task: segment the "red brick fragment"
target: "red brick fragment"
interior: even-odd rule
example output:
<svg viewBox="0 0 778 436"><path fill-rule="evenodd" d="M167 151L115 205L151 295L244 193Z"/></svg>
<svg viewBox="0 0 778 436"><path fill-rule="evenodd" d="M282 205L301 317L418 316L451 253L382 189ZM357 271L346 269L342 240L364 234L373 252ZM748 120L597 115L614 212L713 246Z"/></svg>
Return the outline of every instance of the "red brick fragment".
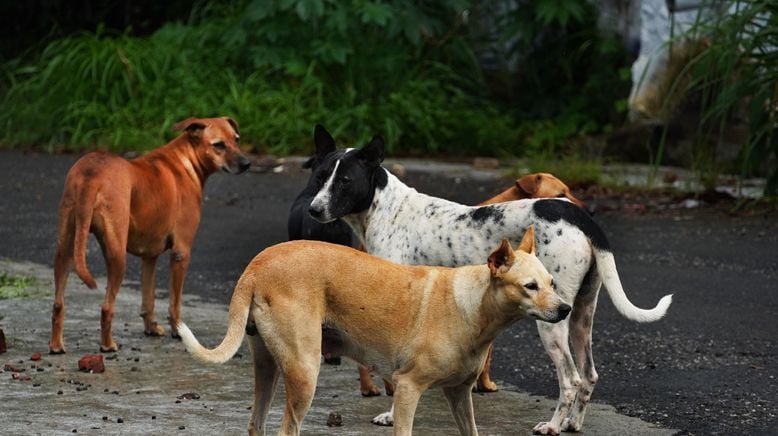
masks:
<svg viewBox="0 0 778 436"><path fill-rule="evenodd" d="M15 371L12 375L12 378L15 380L23 381L27 381L31 380L31 377L28 375L16 372Z"/></svg>
<svg viewBox="0 0 778 436"><path fill-rule="evenodd" d="M106 370L103 361L103 356L96 354L92 354L90 355L86 355L81 358L78 363L78 367L80 371L96 373L102 373Z"/></svg>
<svg viewBox="0 0 778 436"><path fill-rule="evenodd" d="M30 360L34 361L38 361L41 360L41 353L39 352L34 352L30 358Z"/></svg>

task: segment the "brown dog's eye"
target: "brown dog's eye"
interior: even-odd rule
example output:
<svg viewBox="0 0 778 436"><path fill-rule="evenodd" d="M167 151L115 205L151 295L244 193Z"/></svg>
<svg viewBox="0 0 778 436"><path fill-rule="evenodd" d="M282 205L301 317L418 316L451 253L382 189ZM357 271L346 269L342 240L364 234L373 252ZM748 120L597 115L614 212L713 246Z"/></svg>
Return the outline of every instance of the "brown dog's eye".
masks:
<svg viewBox="0 0 778 436"><path fill-rule="evenodd" d="M218 141L220 142L213 143L212 146L218 150L224 150L227 148L225 143L222 141Z"/></svg>

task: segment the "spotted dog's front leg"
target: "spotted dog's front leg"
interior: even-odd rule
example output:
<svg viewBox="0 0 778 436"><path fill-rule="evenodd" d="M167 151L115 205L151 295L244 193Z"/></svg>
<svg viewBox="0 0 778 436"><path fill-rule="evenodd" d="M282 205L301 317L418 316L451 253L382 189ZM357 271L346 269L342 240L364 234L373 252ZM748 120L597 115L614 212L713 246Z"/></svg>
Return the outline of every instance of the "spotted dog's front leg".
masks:
<svg viewBox="0 0 778 436"><path fill-rule="evenodd" d="M561 430L563 420L568 416L576 396L577 391L581 383L580 377L574 363L568 344L568 320L564 320L558 323L552 324L538 321L538 327L541 338L548 354L556 366L560 390L558 404L554 414L549 422L540 422L533 429L533 433L547 435L558 435Z"/></svg>

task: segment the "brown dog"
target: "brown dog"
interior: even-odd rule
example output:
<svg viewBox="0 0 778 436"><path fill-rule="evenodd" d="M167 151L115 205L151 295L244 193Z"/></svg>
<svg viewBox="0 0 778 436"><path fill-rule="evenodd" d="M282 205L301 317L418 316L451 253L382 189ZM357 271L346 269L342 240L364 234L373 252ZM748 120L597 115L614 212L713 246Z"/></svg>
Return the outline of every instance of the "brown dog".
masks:
<svg viewBox="0 0 778 436"><path fill-rule="evenodd" d="M518 178L513 186L480 204L483 205L523 199L540 198L566 198L581 208L586 209L586 205L572 194L568 186L556 177L548 173L533 173Z"/></svg>
<svg viewBox="0 0 778 436"><path fill-rule="evenodd" d="M181 295L191 247L199 223L204 184L209 175L220 170L236 174L249 168L250 162L238 148L239 138L237 122L229 118L190 118L173 126L185 132L166 145L132 161L106 152L92 152L79 159L68 173L59 209L59 220L55 270L55 296L52 318L52 331L49 346L51 354L64 353L63 331L64 317L64 292L68 275L73 264L78 275L89 288L96 288L96 283L86 266L86 250L89 233L94 233L101 246L107 267L107 290L101 310L101 351L115 351L119 348L112 338L111 329L115 299L125 273L127 252L142 258L142 312L145 334L155 336L164 335L164 328L154 321L155 285L155 267L158 256L167 250L171 250L169 319L173 336L177 336L176 326L180 316Z"/></svg>
<svg viewBox="0 0 778 436"><path fill-rule="evenodd" d="M254 399L248 434L265 434L267 417L280 374L285 378L286 408L279 434L297 435L313 398L320 367L320 354L345 355L371 368L396 384L394 399L394 435L407 435L411 433L415 409L423 391L442 386L461 434L476 435L471 389L484 361L489 343L503 330L527 315L548 322L559 322L572 310L554 290L552 277L534 254L534 234L530 226L516 252L506 240L485 260L487 264L454 268L399 265L348 247L316 241L292 241L268 248L254 258L239 280L232 297L226 336L216 349L206 350L183 323L178 328L187 349L193 356L205 362L224 363L239 350L247 324L257 329L249 339L255 376Z"/></svg>
<svg viewBox="0 0 778 436"><path fill-rule="evenodd" d="M556 177L548 173L535 173L523 176L517 179L514 186L479 204L484 205L522 199L535 198L566 198L583 209L586 209L586 205L572 194L568 186ZM490 345L487 357L483 369L477 381L475 388L477 392L494 392L498 391L498 386L490 379L490 368L494 346Z"/></svg>

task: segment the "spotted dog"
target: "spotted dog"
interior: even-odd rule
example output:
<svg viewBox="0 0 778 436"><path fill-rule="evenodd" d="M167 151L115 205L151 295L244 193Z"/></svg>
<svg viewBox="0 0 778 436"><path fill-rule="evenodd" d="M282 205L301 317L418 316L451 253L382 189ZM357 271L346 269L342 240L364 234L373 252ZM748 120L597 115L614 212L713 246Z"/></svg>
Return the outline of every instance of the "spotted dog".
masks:
<svg viewBox="0 0 778 436"><path fill-rule="evenodd" d="M310 206L310 215L322 223L340 218L350 225L369 253L400 263L451 267L478 263L502 238L516 244L529 226L534 226L538 257L553 276L558 294L573 305L572 316L557 324L537 323L544 347L556 366L560 393L557 407L552 418L535 426L534 433L557 434L561 431L580 431L593 388L598 379L591 351L593 318L600 286L604 284L617 310L628 319L639 322L653 322L664 316L672 301L672 295L664 296L653 310L640 309L630 302L622 287L608 240L602 230L585 211L565 199L528 199L490 205L471 207L423 194L406 185L381 166L384 154L384 142L378 135L362 149L339 150L319 157L320 163L313 176L320 181L320 187ZM380 425L392 425L393 416L391 411L374 418L373 422ZM569 341L575 353L575 361L571 353Z"/></svg>

